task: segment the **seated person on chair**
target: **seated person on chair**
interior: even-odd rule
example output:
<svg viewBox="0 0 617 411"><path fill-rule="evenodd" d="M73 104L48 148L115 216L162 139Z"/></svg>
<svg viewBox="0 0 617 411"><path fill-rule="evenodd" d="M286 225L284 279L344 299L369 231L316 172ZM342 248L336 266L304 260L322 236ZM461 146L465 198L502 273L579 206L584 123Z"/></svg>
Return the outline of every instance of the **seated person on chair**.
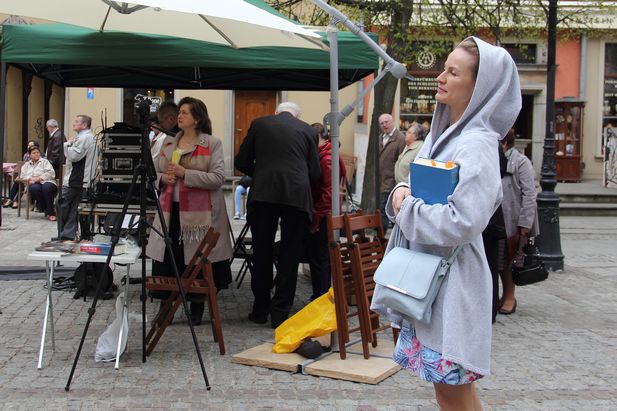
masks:
<svg viewBox="0 0 617 411"><path fill-rule="evenodd" d="M10 189L8 198L2 203L4 208L10 207L14 209L18 209L18 203L17 198L19 191L19 182L15 181ZM31 139L28 143L26 151L23 156L22 161L26 162L30 160L30 155L29 151L32 146L39 146L37 142Z"/></svg>
<svg viewBox="0 0 617 411"><path fill-rule="evenodd" d="M56 221L56 217L54 207L54 199L57 192L57 186L55 180L55 172L51 163L46 159L41 157L40 148L37 146L32 146L29 150L30 156L30 160L23 165L21 171L20 180L27 183L32 201L36 203L38 212L44 212L46 217L51 221Z"/></svg>
<svg viewBox="0 0 617 411"><path fill-rule="evenodd" d="M158 174L160 181L160 202L163 215L168 227L172 250L179 275L183 273L210 226L220 234L219 240L209 256L212 266L215 285L217 289L227 288L232 279L230 265L232 250L228 219L222 187L225 177L224 160L221 140L211 135L212 128L206 105L200 100L190 97L184 97L179 103L178 124L181 130L174 138L167 136L164 141L156 169L166 171ZM152 272L154 276L174 276L174 268L163 238L155 230L161 231L161 223L157 214L148 241L146 254L153 259ZM200 325L204 309L204 295L189 295L191 316L191 322L195 325ZM180 160L175 164L171 162L175 149L181 152ZM157 298L168 298L164 293L156 294Z"/></svg>
<svg viewBox="0 0 617 411"><path fill-rule="evenodd" d="M249 196L248 195L252 181L252 178L244 174L239 181L234 193L235 211L234 219L239 219L246 220L246 209L242 215L241 213L241 200L243 195Z"/></svg>

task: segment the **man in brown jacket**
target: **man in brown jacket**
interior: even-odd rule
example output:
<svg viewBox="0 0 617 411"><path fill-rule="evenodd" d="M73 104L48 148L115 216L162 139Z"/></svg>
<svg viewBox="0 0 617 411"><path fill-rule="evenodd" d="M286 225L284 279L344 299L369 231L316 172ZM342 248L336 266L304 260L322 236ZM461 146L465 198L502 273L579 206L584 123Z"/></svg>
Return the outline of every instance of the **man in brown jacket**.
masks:
<svg viewBox="0 0 617 411"><path fill-rule="evenodd" d="M385 233L389 222L385 213L385 207L389 194L395 185L394 168L396 162L400 154L405 149L404 133L395 128L393 117L389 114L385 113L379 116L379 124L381 131L379 143L380 149L379 162L380 180L380 210L382 217L382 225Z"/></svg>

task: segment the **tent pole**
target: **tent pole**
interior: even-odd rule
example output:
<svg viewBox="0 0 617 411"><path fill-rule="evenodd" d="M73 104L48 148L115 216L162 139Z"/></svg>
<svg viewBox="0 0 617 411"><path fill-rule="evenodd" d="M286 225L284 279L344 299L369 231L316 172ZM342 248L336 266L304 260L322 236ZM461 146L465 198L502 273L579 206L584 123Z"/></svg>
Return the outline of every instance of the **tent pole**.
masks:
<svg viewBox="0 0 617 411"><path fill-rule="evenodd" d="M5 121L6 115L5 111L6 105L6 81L7 67L5 62L1 60L0 65L0 163L4 163L5 143ZM4 187L4 171L0 177L0 187ZM0 206L0 226L2 226L2 209Z"/></svg>
<svg viewBox="0 0 617 411"><path fill-rule="evenodd" d="M337 118L330 117L331 157L331 189L332 193L331 204L332 215L338 215L340 211L340 202L339 171L339 148L340 128L341 118L339 122L339 97L338 66L338 30L336 26L336 19L333 18L327 30L329 42L330 50L330 115Z"/></svg>
<svg viewBox="0 0 617 411"><path fill-rule="evenodd" d="M388 73L392 74L395 78L400 79L407 75L407 70L405 65L393 59L356 24L338 10L321 0L312 0L313 3L328 13L332 19L328 29L328 34L330 45L330 62L331 112L325 116L324 123L329 125L332 139L332 215L338 215L340 211L339 203L340 199L338 181L339 172L338 145L340 129L339 127L343 120L351 114L365 95ZM338 48L336 24L341 23L357 36L385 61L383 69L375 79L352 104L345 106L343 110L339 112L338 103Z"/></svg>

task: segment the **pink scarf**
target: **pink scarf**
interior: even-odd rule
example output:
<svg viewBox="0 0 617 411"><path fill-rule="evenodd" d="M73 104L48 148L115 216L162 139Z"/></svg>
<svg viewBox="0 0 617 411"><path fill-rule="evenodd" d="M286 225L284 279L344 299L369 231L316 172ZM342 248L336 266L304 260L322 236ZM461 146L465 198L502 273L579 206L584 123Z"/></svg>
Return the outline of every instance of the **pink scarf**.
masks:
<svg viewBox="0 0 617 411"><path fill-rule="evenodd" d="M175 183L179 185L180 229L181 233L180 238L187 242L199 241L205 236L207 231L211 225L211 213L212 207L210 191L202 188L188 187L184 184L184 179L178 178ZM196 169L204 171L209 170L210 160L210 147L198 144L193 151L183 155L179 163L187 169ZM173 200L174 188L174 184L168 184L163 189L160 196L161 207L165 221L169 226ZM161 156L167 160L165 153L168 150L163 150Z"/></svg>

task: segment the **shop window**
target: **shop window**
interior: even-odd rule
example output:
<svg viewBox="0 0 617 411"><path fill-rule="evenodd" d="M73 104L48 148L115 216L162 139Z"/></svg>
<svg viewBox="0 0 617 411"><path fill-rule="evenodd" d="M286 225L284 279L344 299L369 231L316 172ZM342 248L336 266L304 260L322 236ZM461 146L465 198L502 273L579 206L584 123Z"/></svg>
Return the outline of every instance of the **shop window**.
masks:
<svg viewBox="0 0 617 411"><path fill-rule="evenodd" d="M603 131L601 144L598 145L600 149L598 154L603 157L604 163L604 186L617 187L617 43L610 43L605 45L604 89L603 99Z"/></svg>
<svg viewBox="0 0 617 411"><path fill-rule="evenodd" d="M451 42L439 42L417 41L412 44L412 50L416 50L411 57L411 63L407 66L410 76L400 80L400 112L399 129L406 130L413 122L417 122L428 128L431 122L436 103L435 96L437 89L437 83L436 78L441 72L448 54L452 47Z"/></svg>

